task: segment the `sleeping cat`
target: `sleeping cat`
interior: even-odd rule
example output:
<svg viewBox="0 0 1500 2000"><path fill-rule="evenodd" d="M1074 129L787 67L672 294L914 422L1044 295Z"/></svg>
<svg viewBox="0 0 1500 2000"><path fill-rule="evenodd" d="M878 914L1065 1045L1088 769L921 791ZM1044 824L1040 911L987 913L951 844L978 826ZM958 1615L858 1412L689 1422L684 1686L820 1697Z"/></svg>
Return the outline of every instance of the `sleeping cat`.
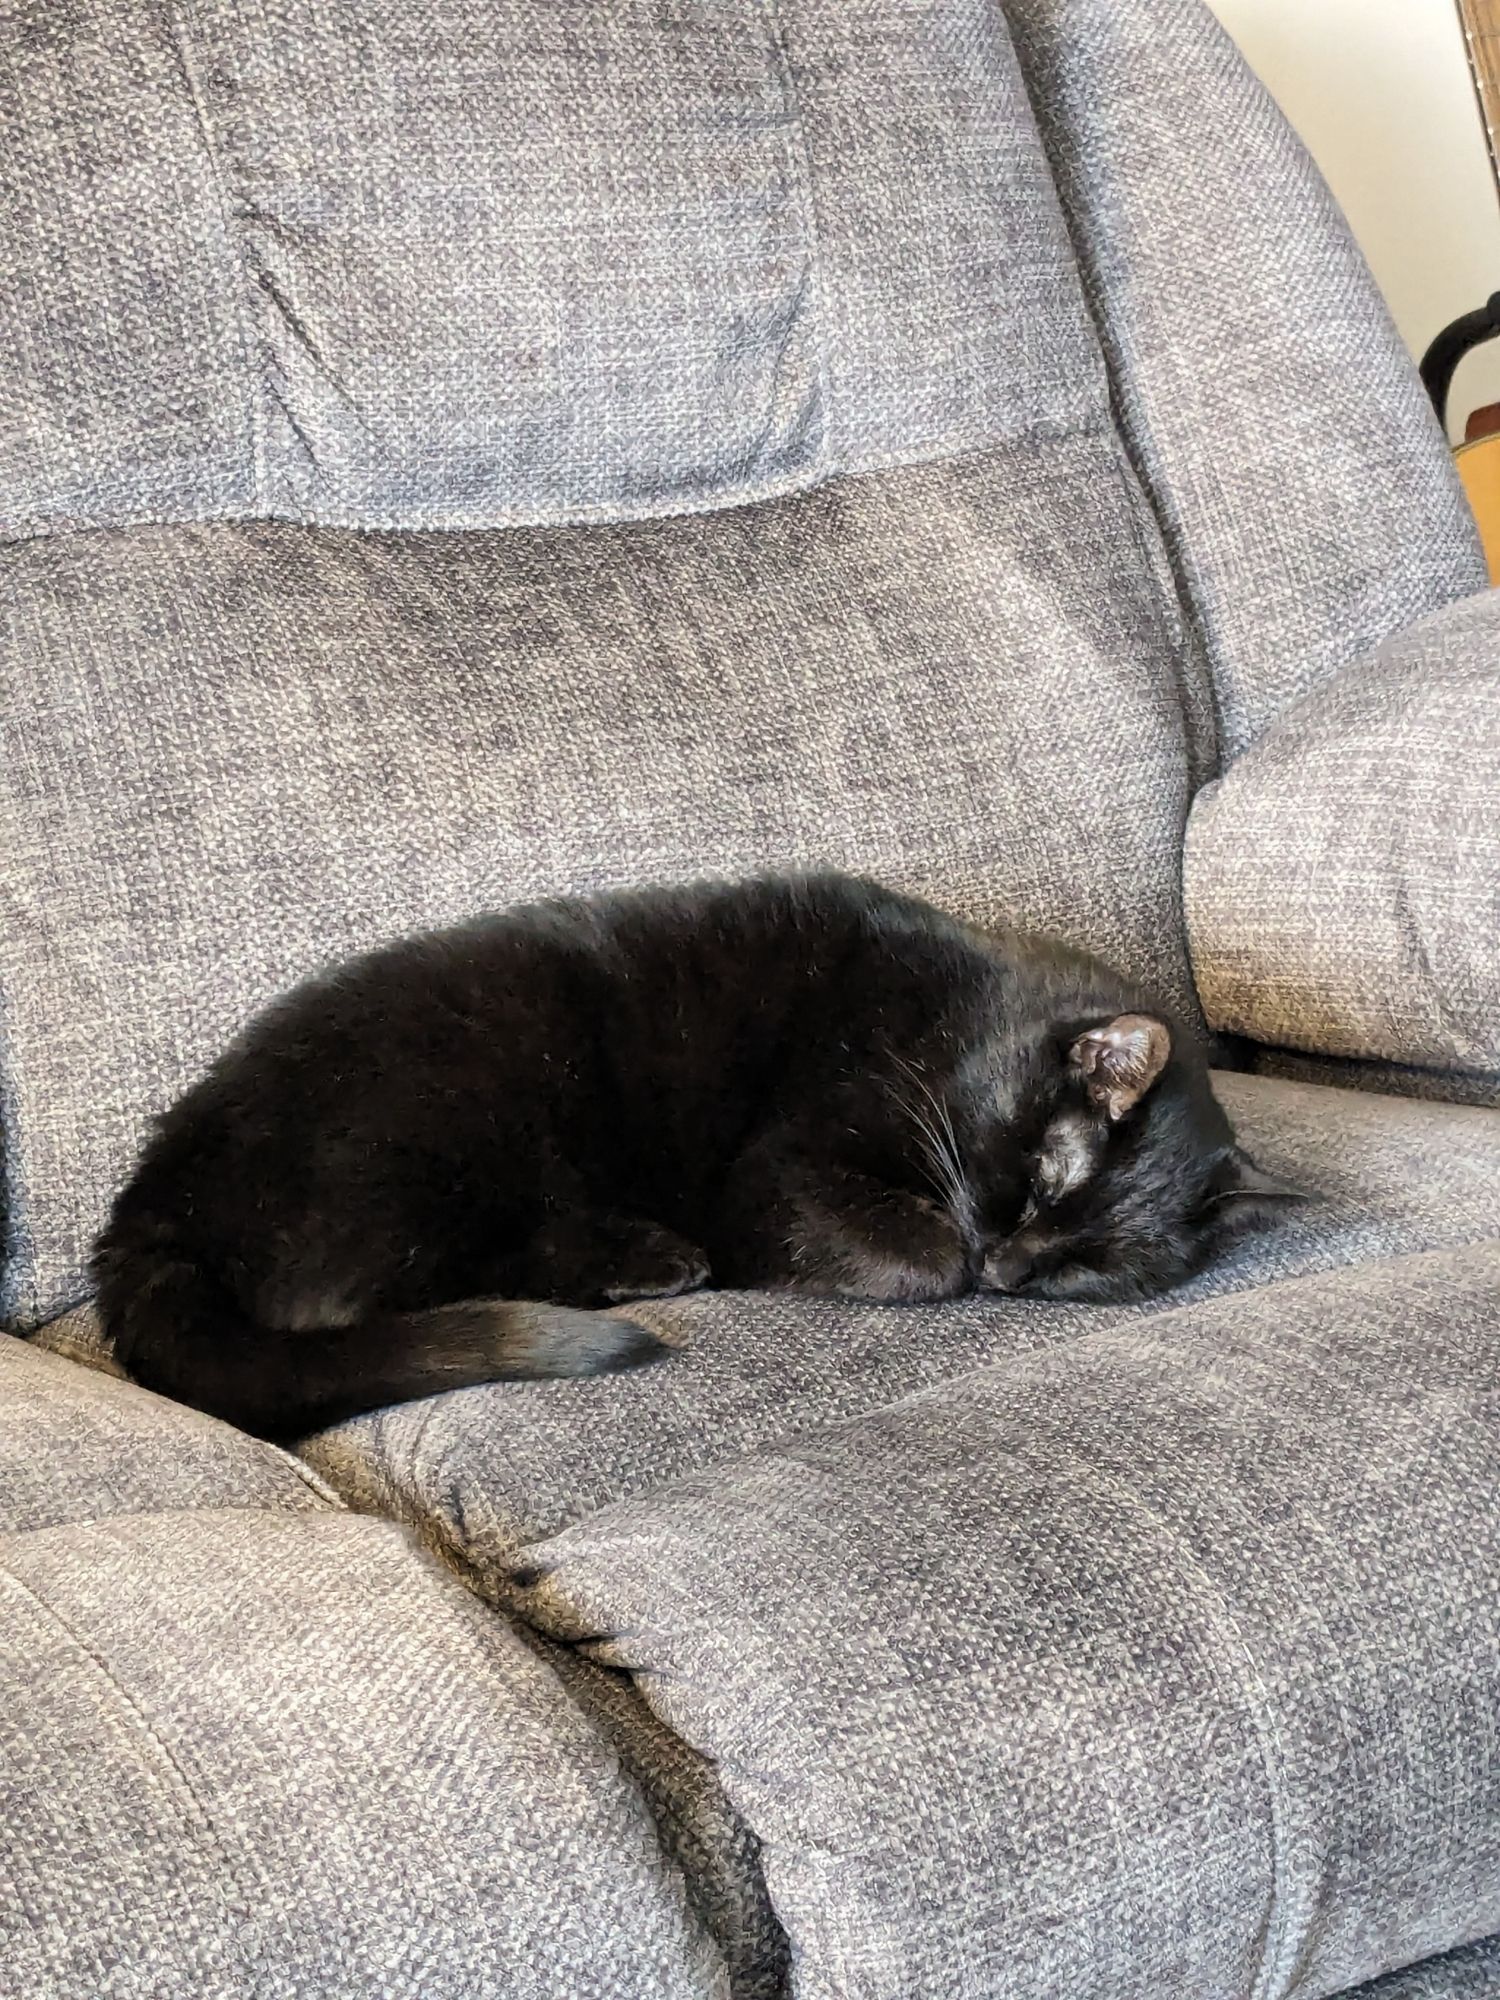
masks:
<svg viewBox="0 0 1500 2000"><path fill-rule="evenodd" d="M1043 1299L1132 1300L1163 1290L1197 1269L1232 1232L1264 1222L1284 1194L1238 1151L1195 1047L1121 975L1055 941L987 935L869 881L824 874L540 903L392 945L314 979L265 1012L160 1122L95 1251L101 1313L121 1363L142 1383L266 1435L289 1436L370 1408L492 1379L590 1374L633 1366L667 1351L645 1328L599 1309L706 1286L776 1288L890 1302L940 1301L976 1289Z"/></svg>

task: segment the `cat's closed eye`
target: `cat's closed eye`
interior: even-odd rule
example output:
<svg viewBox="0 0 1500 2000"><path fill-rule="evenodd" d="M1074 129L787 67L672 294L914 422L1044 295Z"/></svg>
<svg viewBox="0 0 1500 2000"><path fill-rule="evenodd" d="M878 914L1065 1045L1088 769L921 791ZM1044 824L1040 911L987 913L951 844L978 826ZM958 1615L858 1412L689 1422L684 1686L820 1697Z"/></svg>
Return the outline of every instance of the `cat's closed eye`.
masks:
<svg viewBox="0 0 1500 2000"><path fill-rule="evenodd" d="M1068 1115L1054 1121L1045 1135L1034 1165L1033 1184L1037 1196L1043 1203L1054 1204L1084 1185L1097 1169L1105 1144L1104 1136L1093 1122L1082 1116Z"/></svg>

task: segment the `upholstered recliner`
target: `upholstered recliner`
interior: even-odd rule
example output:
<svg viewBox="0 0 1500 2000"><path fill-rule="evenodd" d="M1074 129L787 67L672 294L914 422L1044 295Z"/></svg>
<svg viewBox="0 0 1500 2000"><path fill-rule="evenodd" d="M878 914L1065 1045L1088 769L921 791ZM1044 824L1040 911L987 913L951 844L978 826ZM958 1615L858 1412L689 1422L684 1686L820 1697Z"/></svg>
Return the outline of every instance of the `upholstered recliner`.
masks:
<svg viewBox="0 0 1500 2000"><path fill-rule="evenodd" d="M1442 440L1359 259L1307 160L1197 0L15 0L0 10L0 1033L6 1219L0 1400L0 1992L26 2000L143 1996L901 2000L1473 2000L1500 1993L1500 624ZM970 917L1057 929L1151 981L1215 1048L1242 1140L1320 1199L1149 1309L981 1300L911 1311L713 1293L653 1310L680 1353L632 1377L477 1389L349 1422L283 1454L115 1378L88 1304L87 1246L148 1122L260 1003L328 957L408 928L542 892L805 863L857 865Z"/></svg>

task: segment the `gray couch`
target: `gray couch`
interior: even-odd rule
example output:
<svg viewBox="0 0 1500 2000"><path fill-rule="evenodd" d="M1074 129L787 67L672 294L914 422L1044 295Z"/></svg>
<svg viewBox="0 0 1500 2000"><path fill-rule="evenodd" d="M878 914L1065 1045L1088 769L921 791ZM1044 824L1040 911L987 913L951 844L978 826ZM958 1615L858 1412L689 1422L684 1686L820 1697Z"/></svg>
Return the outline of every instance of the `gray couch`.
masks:
<svg viewBox="0 0 1500 2000"><path fill-rule="evenodd" d="M0 1354L0 1994L53 1998L735 2000L1479 2000L1500 1988L1500 612L1416 376L1315 173L1196 0L15 0L0 9L0 1038L7 1228ZM1150 1309L977 1302L906 1311L710 1294L655 1311L681 1353L638 1377L478 1389L346 1423L286 1455L118 1380L87 1306L86 1246L148 1120L259 1003L335 952L535 892L807 862L857 865L972 917L1054 927L1152 980L1227 1062L1219 1087L1250 1149L1323 1199Z"/></svg>

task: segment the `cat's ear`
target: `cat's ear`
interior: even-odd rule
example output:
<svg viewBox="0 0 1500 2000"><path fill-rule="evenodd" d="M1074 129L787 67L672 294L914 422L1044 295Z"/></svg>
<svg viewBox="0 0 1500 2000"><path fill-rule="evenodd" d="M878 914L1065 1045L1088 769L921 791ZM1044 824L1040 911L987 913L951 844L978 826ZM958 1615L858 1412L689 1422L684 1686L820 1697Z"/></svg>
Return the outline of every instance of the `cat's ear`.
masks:
<svg viewBox="0 0 1500 2000"><path fill-rule="evenodd" d="M1283 1219L1291 1207L1312 1202L1314 1196L1264 1170L1236 1145L1224 1156L1212 1202L1213 1227L1222 1235L1236 1235L1266 1228Z"/></svg>
<svg viewBox="0 0 1500 2000"><path fill-rule="evenodd" d="M1134 1108L1159 1079L1171 1054L1171 1035L1163 1021L1141 1014L1125 1014L1082 1033L1071 1046L1068 1064L1083 1075L1088 1098L1113 1121L1118 1121Z"/></svg>

